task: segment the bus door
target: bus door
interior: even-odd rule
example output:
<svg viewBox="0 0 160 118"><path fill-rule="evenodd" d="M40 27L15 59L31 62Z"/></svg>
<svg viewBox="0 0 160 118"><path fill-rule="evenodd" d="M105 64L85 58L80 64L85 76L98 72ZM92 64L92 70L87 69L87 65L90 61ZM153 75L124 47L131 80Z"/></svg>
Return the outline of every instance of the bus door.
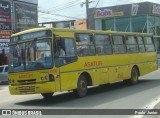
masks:
<svg viewBox="0 0 160 118"><path fill-rule="evenodd" d="M77 67L77 66L74 65L74 63L77 59L77 57L75 51L75 47L74 42L72 38L62 38L62 37L56 40L55 51L54 49L55 55L54 53L55 57L54 59L55 61L55 65L56 67L59 71L59 77L57 77L57 85L59 82L60 91L68 90L72 88L75 88L73 84L73 87L72 84L76 82L73 81L75 81L75 77L72 77L76 74L74 74Z"/></svg>

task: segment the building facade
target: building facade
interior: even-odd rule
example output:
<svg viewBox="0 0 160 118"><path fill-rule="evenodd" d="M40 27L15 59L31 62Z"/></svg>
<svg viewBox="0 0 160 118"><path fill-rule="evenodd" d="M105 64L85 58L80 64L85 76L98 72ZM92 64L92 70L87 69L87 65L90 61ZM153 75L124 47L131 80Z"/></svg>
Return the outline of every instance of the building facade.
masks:
<svg viewBox="0 0 160 118"><path fill-rule="evenodd" d="M7 63L5 56L6 57L8 58L9 47L8 45L10 41L11 34L14 33L28 29L30 29L38 26L38 0L0 0L0 65L8 64Z"/></svg>
<svg viewBox="0 0 160 118"><path fill-rule="evenodd" d="M158 54L160 59L160 4L157 4L149 2L141 2L143 3L128 4L115 6L99 8L90 8L89 11L89 17L88 15L89 21L89 29L104 30L118 31L129 32L135 32L148 33L152 33L156 36L154 37L158 40L155 40Z"/></svg>
<svg viewBox="0 0 160 118"><path fill-rule="evenodd" d="M87 28L86 23L86 19L80 19L76 20L72 20L60 21L46 22L39 23L39 27L43 27L56 28L67 28L71 29L86 30Z"/></svg>

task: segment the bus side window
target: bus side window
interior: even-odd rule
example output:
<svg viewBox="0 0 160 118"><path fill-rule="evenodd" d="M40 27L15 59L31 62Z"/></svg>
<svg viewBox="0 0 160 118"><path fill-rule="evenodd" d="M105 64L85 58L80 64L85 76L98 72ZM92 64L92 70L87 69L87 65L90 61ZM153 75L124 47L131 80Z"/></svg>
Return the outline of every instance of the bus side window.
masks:
<svg viewBox="0 0 160 118"><path fill-rule="evenodd" d="M95 48L94 44L93 37L92 35L83 33L84 34L80 33L82 34L78 33L80 34L76 34L76 39L77 51L79 56L91 56L95 55Z"/></svg>
<svg viewBox="0 0 160 118"><path fill-rule="evenodd" d="M55 49L56 53L55 51L55 62L56 66L60 66L76 61L77 57L76 56L75 47L73 39L69 38L62 38L58 40L56 47L58 49Z"/></svg>
<svg viewBox="0 0 160 118"><path fill-rule="evenodd" d="M142 36L137 36L138 45L139 47L139 51L140 53L145 52L145 50L144 41Z"/></svg>
<svg viewBox="0 0 160 118"><path fill-rule="evenodd" d="M138 47L137 41L135 36L126 36L126 40L127 52L131 53L135 53L139 52Z"/></svg>
<svg viewBox="0 0 160 118"><path fill-rule="evenodd" d="M112 47L110 42L110 38L109 35L99 34L95 34L94 38L95 38L96 52L98 55L111 54L112 54Z"/></svg>
<svg viewBox="0 0 160 118"><path fill-rule="evenodd" d="M147 52L151 52L155 51L155 46L154 45L153 38L149 36L145 36L144 38L145 46Z"/></svg>
<svg viewBox="0 0 160 118"><path fill-rule="evenodd" d="M124 43L124 36L118 35L114 35L112 36L113 44L113 50L115 54L121 54L126 53L126 47Z"/></svg>

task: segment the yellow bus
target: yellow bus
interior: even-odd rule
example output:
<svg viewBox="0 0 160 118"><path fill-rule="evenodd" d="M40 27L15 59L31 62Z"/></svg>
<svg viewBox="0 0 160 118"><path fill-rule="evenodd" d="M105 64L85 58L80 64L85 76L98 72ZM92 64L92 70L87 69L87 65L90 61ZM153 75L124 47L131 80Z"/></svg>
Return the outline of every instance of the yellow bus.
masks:
<svg viewBox="0 0 160 118"><path fill-rule="evenodd" d="M20 32L13 35L12 36L10 44L9 61L9 73L8 77L9 81L9 90L12 95L35 94L41 94L44 98L48 98L52 96L56 92L69 91L73 91L80 97L86 96L88 86L94 86L121 81L127 82L131 84L136 84L138 81L138 77L146 74L150 72L154 71L158 68L157 63L157 54L156 54L154 42L152 34L139 33L119 32L107 31L85 30L64 29L46 28L38 28Z"/></svg>

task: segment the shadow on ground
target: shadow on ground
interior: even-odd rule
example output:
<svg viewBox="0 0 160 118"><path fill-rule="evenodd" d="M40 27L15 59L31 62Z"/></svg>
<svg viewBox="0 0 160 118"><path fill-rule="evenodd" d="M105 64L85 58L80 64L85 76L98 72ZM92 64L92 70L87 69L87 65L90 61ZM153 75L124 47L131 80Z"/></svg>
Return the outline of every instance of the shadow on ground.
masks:
<svg viewBox="0 0 160 118"><path fill-rule="evenodd" d="M42 108L49 107L53 108L55 107L72 108L76 107L80 108L89 107L94 107L94 106L103 104L107 102L111 102L115 100L117 100L121 98L136 94L136 93L145 91L152 88L157 87L160 85L160 79L153 80L149 79L151 80L140 80L138 84L130 86L123 83L124 82L113 83L115 84L106 85L90 88L88 89L88 93L86 97L82 98L77 98L73 93L73 92L66 93L55 95L52 98L48 99L43 99L42 97L37 99L37 98L31 100L15 103L15 105L21 106L44 107Z"/></svg>

